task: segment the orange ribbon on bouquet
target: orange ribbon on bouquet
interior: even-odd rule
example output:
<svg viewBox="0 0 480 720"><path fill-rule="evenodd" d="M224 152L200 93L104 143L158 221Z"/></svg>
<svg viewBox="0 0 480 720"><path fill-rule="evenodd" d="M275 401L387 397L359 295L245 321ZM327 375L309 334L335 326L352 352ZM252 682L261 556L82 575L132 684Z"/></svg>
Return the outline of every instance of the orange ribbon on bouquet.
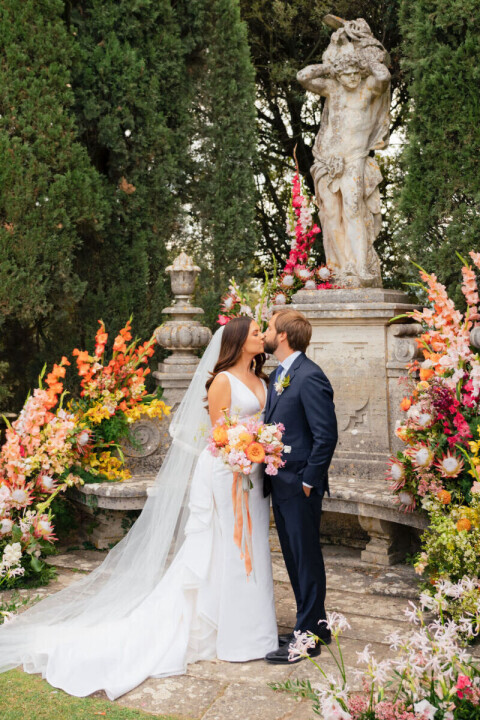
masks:
<svg viewBox="0 0 480 720"><path fill-rule="evenodd" d="M245 489L245 485L250 480L245 476L238 472L233 473L232 495L234 518L234 541L241 553L241 557L244 561L247 577L251 574L253 567L252 536L252 525L249 507L249 490ZM246 524L244 524L244 518L246 518Z"/></svg>

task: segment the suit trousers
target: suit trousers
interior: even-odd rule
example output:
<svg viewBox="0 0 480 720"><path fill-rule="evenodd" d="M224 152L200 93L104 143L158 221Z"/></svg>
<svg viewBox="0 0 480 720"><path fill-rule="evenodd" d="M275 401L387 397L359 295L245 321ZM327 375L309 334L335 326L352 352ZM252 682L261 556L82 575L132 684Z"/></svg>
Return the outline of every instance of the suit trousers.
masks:
<svg viewBox="0 0 480 720"><path fill-rule="evenodd" d="M320 525L322 509L322 496L313 488L308 498L303 490L287 499L277 499L272 493L272 505L280 543L297 604L297 616L295 629L304 632L309 631L321 637L329 637L330 633L323 624L319 625L319 620L326 620L325 607L326 583L325 569L320 542Z"/></svg>

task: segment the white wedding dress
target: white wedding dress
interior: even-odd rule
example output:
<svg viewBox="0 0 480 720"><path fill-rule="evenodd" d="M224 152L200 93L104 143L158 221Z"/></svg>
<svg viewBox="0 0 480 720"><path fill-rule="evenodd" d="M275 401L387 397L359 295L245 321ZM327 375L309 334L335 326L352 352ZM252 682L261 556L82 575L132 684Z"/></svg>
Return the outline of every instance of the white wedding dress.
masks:
<svg viewBox="0 0 480 720"><path fill-rule="evenodd" d="M249 499L251 515L254 576L247 579L243 560L233 538L232 475L219 458L213 458L205 447L198 457L190 488L188 519L185 528L185 538L173 561L159 581L125 617L109 618L108 607L79 619L71 618L66 622L50 620L44 625L35 624L21 654L21 661L27 672L41 672L50 684L76 696L84 696L103 689L111 700L134 688L150 676L158 677L184 673L188 663L216 658L240 662L261 658L278 647L269 538L269 500L263 497L261 467L257 466L251 477L253 484ZM231 411L242 416L254 415L260 411L258 399L247 386L227 372L231 386Z"/></svg>

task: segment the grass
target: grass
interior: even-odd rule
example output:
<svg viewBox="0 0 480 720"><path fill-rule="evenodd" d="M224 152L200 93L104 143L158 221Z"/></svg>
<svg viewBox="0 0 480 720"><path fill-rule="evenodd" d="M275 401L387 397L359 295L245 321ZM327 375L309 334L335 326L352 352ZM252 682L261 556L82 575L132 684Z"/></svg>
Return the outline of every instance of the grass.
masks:
<svg viewBox="0 0 480 720"><path fill-rule="evenodd" d="M56 690L38 676L26 674L19 670L13 670L0 675L0 720L97 720L103 717L108 720L179 720L175 717L155 715L138 710L124 707L104 699L72 697L60 690Z"/></svg>

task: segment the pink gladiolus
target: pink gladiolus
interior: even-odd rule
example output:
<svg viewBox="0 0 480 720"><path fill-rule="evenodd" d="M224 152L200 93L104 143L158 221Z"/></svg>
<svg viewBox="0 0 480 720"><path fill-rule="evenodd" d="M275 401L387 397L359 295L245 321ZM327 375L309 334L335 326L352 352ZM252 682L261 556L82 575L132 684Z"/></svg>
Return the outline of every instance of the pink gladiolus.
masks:
<svg viewBox="0 0 480 720"><path fill-rule="evenodd" d="M228 324L228 323L230 320L231 319L227 316L219 314L221 315L218 316L217 323L222 326Z"/></svg>

